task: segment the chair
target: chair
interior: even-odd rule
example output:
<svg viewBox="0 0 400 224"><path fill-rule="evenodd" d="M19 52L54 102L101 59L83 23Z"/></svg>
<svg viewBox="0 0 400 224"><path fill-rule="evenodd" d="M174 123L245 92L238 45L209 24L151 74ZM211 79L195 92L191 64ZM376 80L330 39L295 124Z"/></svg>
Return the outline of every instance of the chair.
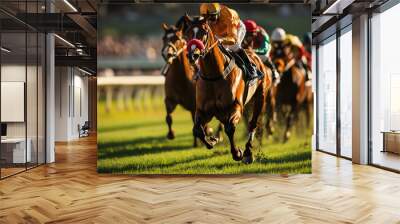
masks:
<svg viewBox="0 0 400 224"><path fill-rule="evenodd" d="M89 135L90 125L89 121L85 121L85 122L80 128L80 125L78 125L79 137L79 138L84 137L90 136Z"/></svg>

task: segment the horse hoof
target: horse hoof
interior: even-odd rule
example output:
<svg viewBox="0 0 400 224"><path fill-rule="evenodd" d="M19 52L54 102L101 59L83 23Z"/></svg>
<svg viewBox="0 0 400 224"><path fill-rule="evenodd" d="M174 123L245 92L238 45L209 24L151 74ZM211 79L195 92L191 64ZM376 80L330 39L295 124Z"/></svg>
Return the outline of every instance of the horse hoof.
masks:
<svg viewBox="0 0 400 224"><path fill-rule="evenodd" d="M213 145L211 144L206 144L207 149L213 149Z"/></svg>
<svg viewBox="0 0 400 224"><path fill-rule="evenodd" d="M250 156L244 156L242 162L245 164L249 164L253 163L254 159L252 155L248 155Z"/></svg>
<svg viewBox="0 0 400 224"><path fill-rule="evenodd" d="M175 135L173 131L169 131L171 132L168 132L167 137L170 141L171 140L175 138Z"/></svg>
<svg viewBox="0 0 400 224"><path fill-rule="evenodd" d="M210 136L209 138L210 142L210 144L214 145L213 146L219 142L219 138L214 136Z"/></svg>
<svg viewBox="0 0 400 224"><path fill-rule="evenodd" d="M283 143L285 143L289 140L290 136L290 132L287 132L284 136Z"/></svg>
<svg viewBox="0 0 400 224"><path fill-rule="evenodd" d="M206 145L207 149L213 149L213 148L218 142L218 138L214 137L210 137L209 140L208 140Z"/></svg>
<svg viewBox="0 0 400 224"><path fill-rule="evenodd" d="M237 149L235 153L234 151L232 154L233 159L236 161L241 161L243 158L243 153L241 149Z"/></svg>

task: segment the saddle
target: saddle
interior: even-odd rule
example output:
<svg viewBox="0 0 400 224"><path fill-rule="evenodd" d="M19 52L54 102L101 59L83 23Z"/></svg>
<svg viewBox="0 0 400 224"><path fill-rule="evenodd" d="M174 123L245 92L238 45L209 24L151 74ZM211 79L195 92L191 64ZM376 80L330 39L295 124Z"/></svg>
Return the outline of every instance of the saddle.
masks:
<svg viewBox="0 0 400 224"><path fill-rule="evenodd" d="M236 65L241 69L243 73L242 77L245 82L245 88L243 96L243 100L244 104L247 104L256 91L258 85L253 84L257 82L250 82L252 79L247 79L250 77L249 70L244 61L240 56L240 55L234 52L227 49L221 44L218 45L221 50L229 59L228 65L225 67L224 76L224 80L232 70L235 64ZM259 79L263 78L264 75L256 77ZM253 65L249 65L247 66L251 66Z"/></svg>

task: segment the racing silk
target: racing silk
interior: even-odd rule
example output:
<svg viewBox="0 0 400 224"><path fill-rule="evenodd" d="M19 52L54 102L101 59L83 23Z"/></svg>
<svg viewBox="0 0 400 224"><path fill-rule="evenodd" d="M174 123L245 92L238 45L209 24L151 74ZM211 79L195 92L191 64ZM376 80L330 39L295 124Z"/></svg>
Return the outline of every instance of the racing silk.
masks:
<svg viewBox="0 0 400 224"><path fill-rule="evenodd" d="M221 5L220 17L218 19L216 23L210 23L210 26L213 32L218 38L222 38L222 44L225 45L233 45L237 43L238 41L238 28L240 25L240 19L238 13L234 10L227 7L223 5Z"/></svg>
<svg viewBox="0 0 400 224"><path fill-rule="evenodd" d="M271 48L270 45L270 41L268 33L261 27L259 25L258 28L257 34L255 38L253 47L256 54L261 55L268 55Z"/></svg>
<svg viewBox="0 0 400 224"><path fill-rule="evenodd" d="M307 66L309 70L311 70L312 62L312 57L310 53L304 48L304 47L303 45L301 49L300 47L300 54L303 61Z"/></svg>

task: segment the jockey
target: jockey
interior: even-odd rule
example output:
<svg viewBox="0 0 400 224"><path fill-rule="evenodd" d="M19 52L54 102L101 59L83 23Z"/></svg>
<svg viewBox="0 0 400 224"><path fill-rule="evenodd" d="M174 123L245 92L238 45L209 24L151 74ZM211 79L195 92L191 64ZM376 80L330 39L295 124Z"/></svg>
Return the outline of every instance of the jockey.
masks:
<svg viewBox="0 0 400 224"><path fill-rule="evenodd" d="M285 41L284 42L284 49L285 53L289 58L293 58L302 68L304 68L306 75L306 81L310 81L310 76L309 72L310 70L307 64L306 51L302 43L298 37L294 35L288 34Z"/></svg>
<svg viewBox="0 0 400 224"><path fill-rule="evenodd" d="M273 80L274 80L279 77L279 75L274 64L272 62L270 58L270 55L271 47L268 33L262 27L257 25L255 21L251 20L245 20L244 22L246 29L246 35L244 43L245 42L252 43L252 47L256 53L264 63L264 64L272 70L273 74ZM249 41L246 40L249 38Z"/></svg>
<svg viewBox="0 0 400 224"><path fill-rule="evenodd" d="M277 27L279 28L274 29L271 36L272 46L271 58L280 58L284 56L283 51L283 42L285 41L286 37L286 33L284 29Z"/></svg>
<svg viewBox="0 0 400 224"><path fill-rule="evenodd" d="M312 48L311 50L312 43L312 39L311 34L312 33L308 32L304 35L303 40L303 42L305 50L305 56L307 60L307 64L310 70L311 70L312 64Z"/></svg>
<svg viewBox="0 0 400 224"><path fill-rule="evenodd" d="M250 60L244 49L240 46L245 36L246 32L245 26L240 19L238 14L236 11L218 3L202 3L200 6L200 15L207 19L212 30L218 39L219 38L223 45L229 49L237 54L242 60L241 64L245 67L249 82L254 83L253 81L256 81L258 77L262 77L263 75Z"/></svg>

